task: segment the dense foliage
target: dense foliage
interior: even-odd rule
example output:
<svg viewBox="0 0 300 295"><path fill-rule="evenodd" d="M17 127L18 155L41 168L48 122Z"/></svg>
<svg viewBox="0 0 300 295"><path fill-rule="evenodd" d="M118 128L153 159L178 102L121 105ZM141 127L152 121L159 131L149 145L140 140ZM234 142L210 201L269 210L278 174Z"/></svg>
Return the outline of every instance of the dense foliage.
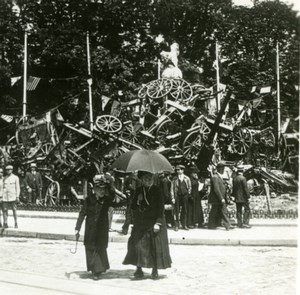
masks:
<svg viewBox="0 0 300 295"><path fill-rule="evenodd" d="M299 53L299 19L291 7L279 1L260 1L252 8L232 5L230 0L53 0L16 0L14 5L13 1L1 0L0 5L0 114L20 115L22 111L22 79L11 88L10 77L23 75L23 54L24 30L28 30L28 75L44 78L35 91L28 93L28 114L34 114L43 112L74 97L79 98L80 105L85 106L87 99L87 76L86 31L90 33L90 38L93 85L93 96L96 112L102 94L116 98L119 90L123 91L124 99L136 98L138 86L157 77L157 60L160 51L168 46L172 40L176 40L180 45L179 67L183 70L184 78L190 82L199 82L211 87L215 82L215 70L212 66L215 56L215 41L219 41L222 58L227 60L224 66L223 82L232 85L244 98L251 86L259 86L272 85L276 90L276 43L278 42L280 51L281 93L283 104L283 113L287 116L298 116L298 99L295 86L299 83L298 63ZM165 40L159 44L156 38L161 34ZM77 79L62 80L72 77Z"/></svg>

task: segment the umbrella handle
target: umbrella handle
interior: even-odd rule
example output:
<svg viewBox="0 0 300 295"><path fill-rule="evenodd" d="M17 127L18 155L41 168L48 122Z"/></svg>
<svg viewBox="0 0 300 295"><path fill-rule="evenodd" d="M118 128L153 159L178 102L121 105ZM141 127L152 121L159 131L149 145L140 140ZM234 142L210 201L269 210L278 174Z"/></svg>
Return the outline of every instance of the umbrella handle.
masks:
<svg viewBox="0 0 300 295"><path fill-rule="evenodd" d="M71 248L70 250L71 255L72 254L76 254L77 250L78 241L80 236L80 234L78 233L74 236L76 236L76 240L75 249L73 252Z"/></svg>

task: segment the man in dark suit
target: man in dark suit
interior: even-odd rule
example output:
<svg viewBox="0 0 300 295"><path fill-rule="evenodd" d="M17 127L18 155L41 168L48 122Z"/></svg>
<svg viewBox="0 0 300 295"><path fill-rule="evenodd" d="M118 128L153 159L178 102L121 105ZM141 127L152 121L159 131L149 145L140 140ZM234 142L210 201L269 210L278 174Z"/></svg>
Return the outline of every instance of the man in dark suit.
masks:
<svg viewBox="0 0 300 295"><path fill-rule="evenodd" d="M37 171L37 166L35 163L31 163L30 166L30 171L26 173L24 180L26 191L27 189L28 195L28 199L29 197L28 203L34 203L32 204L38 203L41 199L42 195L43 183L41 174Z"/></svg>
<svg viewBox="0 0 300 295"><path fill-rule="evenodd" d="M236 177L233 178L233 192L232 192L235 199L237 212L237 223L239 228L250 228L249 224L250 214L250 208L249 203L250 195L246 179L243 175L243 167L238 167L237 169L237 173ZM244 206L244 215L242 214L243 208Z"/></svg>
<svg viewBox="0 0 300 295"><path fill-rule="evenodd" d="M230 221L228 215L225 198L226 198L226 187L222 178L222 174L224 173L225 163L221 161L216 167L217 171L211 178L211 186L210 193L208 197L208 201L211 205L211 209L209 214L208 227L210 229L215 229L220 225L222 220L226 230L229 230L231 227Z"/></svg>
<svg viewBox="0 0 300 295"><path fill-rule="evenodd" d="M177 175L174 179L171 184L171 199L175 200L175 231L178 231L179 223L179 214L180 216L180 221L183 229L188 230L187 223L187 221L188 199L191 198L191 181L189 177L184 174L184 172L185 166L181 165L179 165L175 167L175 170L177 174Z"/></svg>

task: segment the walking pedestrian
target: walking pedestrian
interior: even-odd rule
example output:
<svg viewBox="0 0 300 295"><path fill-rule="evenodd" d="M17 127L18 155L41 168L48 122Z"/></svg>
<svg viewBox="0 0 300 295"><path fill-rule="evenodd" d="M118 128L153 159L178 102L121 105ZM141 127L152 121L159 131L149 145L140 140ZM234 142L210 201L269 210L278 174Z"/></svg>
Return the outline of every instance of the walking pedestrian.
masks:
<svg viewBox="0 0 300 295"><path fill-rule="evenodd" d="M225 227L228 231L231 227L231 226L226 205L226 187L222 178L222 174L224 173L225 166L224 162L220 161L217 165L216 169L217 169L216 173L212 175L211 180L211 186L210 193L208 197L208 202L212 205L209 213L208 228L211 229L215 229L221 225L222 220Z"/></svg>
<svg viewBox="0 0 300 295"><path fill-rule="evenodd" d="M186 230L189 230L187 226L188 204L188 199L191 198L191 182L190 178L186 175L184 173L185 166L183 165L179 165L175 167L175 171L177 175L172 182L171 194L173 199L175 200L175 231L178 231L179 225L179 220L180 220L182 228Z"/></svg>
<svg viewBox="0 0 300 295"><path fill-rule="evenodd" d="M250 218L250 208L249 203L250 195L246 179L243 174L243 167L237 167L237 174L233 179L233 191L232 193L236 203L237 216L237 224L239 228L250 228L249 222ZM244 209L244 215L243 212L243 207Z"/></svg>
<svg viewBox="0 0 300 295"><path fill-rule="evenodd" d="M7 165L5 169L6 175L4 176L3 183L3 204L4 228L8 228L8 209L11 208L13 212L13 215L15 223L15 228L18 228L17 217L17 203L19 202L20 190L19 177L14 174L13 173L13 166L11 165Z"/></svg>
<svg viewBox="0 0 300 295"><path fill-rule="evenodd" d="M105 272L110 267L107 252L109 232L109 222L108 213L109 207L114 206L118 204L118 199L115 199L115 192L109 180L103 175L96 175L93 179L93 189L88 191L88 195L83 204L78 217L75 229L75 235L79 234L84 219L86 218L85 227L84 241L86 256L87 271L91 271L94 280L99 280L101 273Z"/></svg>
<svg viewBox="0 0 300 295"><path fill-rule="evenodd" d="M141 185L136 190L134 198L132 202L133 217L133 226L131 235L128 241L128 249L123 264L127 265L128 264L135 265L137 268L134 274L135 279L140 279L144 277L144 274L142 268L152 268L151 279L158 279L158 269L165 269L171 267L171 258L169 252L168 238L167 233L166 224L164 216L164 203L159 186L154 184L154 178L152 173L139 171L138 176L141 181Z"/></svg>
<svg viewBox="0 0 300 295"><path fill-rule="evenodd" d="M36 163L31 163L30 166L30 171L26 172L24 182L25 182L28 198L28 203L38 204L41 200L42 197L43 183L41 174L37 171L37 167Z"/></svg>

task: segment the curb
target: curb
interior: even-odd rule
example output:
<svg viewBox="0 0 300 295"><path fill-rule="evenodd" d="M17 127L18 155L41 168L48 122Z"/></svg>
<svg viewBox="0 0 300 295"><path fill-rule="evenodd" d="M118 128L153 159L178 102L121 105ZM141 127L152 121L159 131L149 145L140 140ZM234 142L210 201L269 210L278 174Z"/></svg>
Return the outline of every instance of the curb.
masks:
<svg viewBox="0 0 300 295"><path fill-rule="evenodd" d="M297 247L297 239L242 239L206 239L188 238L188 239L184 238L169 238L169 244L178 245L196 245L219 246L265 246L288 247ZM66 234L45 233L24 231L5 229L7 230L2 229L0 233L0 237L12 237L35 238L41 239L60 240L75 241L75 236ZM109 242L122 243L127 243L129 236L109 236ZM83 243L83 236L80 236L79 241Z"/></svg>

